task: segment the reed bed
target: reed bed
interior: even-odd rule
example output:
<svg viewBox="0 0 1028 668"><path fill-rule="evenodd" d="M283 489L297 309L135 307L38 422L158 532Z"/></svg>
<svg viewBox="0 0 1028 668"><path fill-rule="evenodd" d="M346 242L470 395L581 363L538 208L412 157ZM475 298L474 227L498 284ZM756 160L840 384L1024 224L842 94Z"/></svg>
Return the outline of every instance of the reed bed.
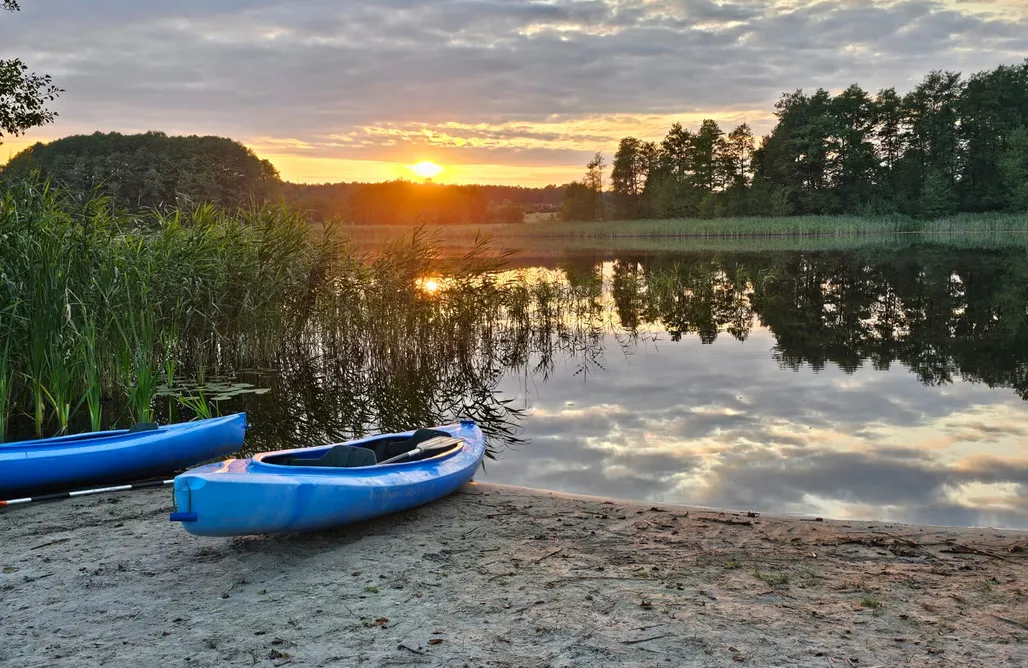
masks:
<svg viewBox="0 0 1028 668"><path fill-rule="evenodd" d="M95 430L153 420L159 398L172 398L168 413L177 407L200 418L218 412L214 387L225 388L224 378L246 369L268 369L315 378L328 400L317 410L328 415L335 431L358 435L372 428L393 430L459 416L473 416L508 444L518 441L511 427L516 410L494 395L498 369L495 322L517 304L492 280L505 260L479 239L462 254L442 256L432 238L418 231L365 256L330 229L313 228L304 216L280 205L230 212L207 206L128 215L100 196L79 201L47 183L17 182L0 189L0 438L11 433L12 417L39 436L86 428ZM288 415L290 405L305 406L304 397L280 397L290 423L300 430L311 415ZM425 277L447 277L443 286L434 291L424 289Z"/></svg>
<svg viewBox="0 0 1028 668"><path fill-rule="evenodd" d="M951 234L957 242L962 235L993 235L1009 233L1028 233L1028 213L1022 214L963 214L935 220L920 220L902 216L863 217L859 216L817 216L690 219L615 220L591 222L548 221L539 223L479 226L469 225L437 226L442 240L457 241L469 239L483 232L498 240L518 240L523 245L526 240L539 240L550 244L566 240L616 240L620 244L632 244L639 239L682 240L686 243L748 240L773 241L784 239L806 240L817 239L822 244L838 239L851 245L865 244L868 237L888 237L902 235L924 235L942 238ZM405 228L396 226L346 225L347 234L354 240L377 241L403 235Z"/></svg>
<svg viewBox="0 0 1028 668"><path fill-rule="evenodd" d="M87 411L91 428L151 419L157 385L174 383L176 373L197 376L242 364L259 364L274 357L281 340L312 315L317 292L325 286L339 260L342 246L335 235L313 238L303 217L276 206L229 214L209 206L132 216L118 211L102 196L79 201L45 182L17 182L0 191L0 438L13 414L30 415L37 436L51 427L63 433L78 410ZM119 412L105 415L105 408L116 405Z"/></svg>

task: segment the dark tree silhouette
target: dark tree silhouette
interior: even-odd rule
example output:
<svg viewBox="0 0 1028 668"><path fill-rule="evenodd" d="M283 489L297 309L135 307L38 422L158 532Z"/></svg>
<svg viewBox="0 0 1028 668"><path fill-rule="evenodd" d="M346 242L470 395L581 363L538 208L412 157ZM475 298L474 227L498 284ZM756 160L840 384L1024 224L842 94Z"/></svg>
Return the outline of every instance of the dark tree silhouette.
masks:
<svg viewBox="0 0 1028 668"><path fill-rule="evenodd" d="M11 159L4 173L18 175L38 170L77 193L84 193L99 189L111 196L117 205L132 209L158 207L184 201L195 204L209 202L230 206L239 206L268 199L276 194L279 183L278 173L269 161L259 159L250 149L235 141L219 137L171 137L159 132L130 135L99 133L71 136L46 144L37 144L24 150Z"/></svg>
<svg viewBox="0 0 1028 668"><path fill-rule="evenodd" d="M53 122L56 113L46 108L46 103L53 101L62 90L54 85L50 76L30 73L27 66L20 59L0 60L0 142L5 134L18 136L26 130ZM3 0L0 9L17 12L21 7L13 0Z"/></svg>
<svg viewBox="0 0 1028 668"><path fill-rule="evenodd" d="M706 119L695 132L675 123L654 150L641 189L636 184L640 171L635 161L646 142L631 136L623 139L615 156L612 189L615 213L624 219L644 215L662 218L761 215L903 214L927 219L960 212L1023 211L1028 207L1028 136L1028 60L1018 66L1003 66L964 78L957 72L932 71L910 92L902 96L890 87L872 96L855 84L834 96L822 88L808 94L801 90L783 94L775 106L776 126L755 146L747 125L740 126L726 136L715 121ZM568 189L566 195L578 196L576 189Z"/></svg>

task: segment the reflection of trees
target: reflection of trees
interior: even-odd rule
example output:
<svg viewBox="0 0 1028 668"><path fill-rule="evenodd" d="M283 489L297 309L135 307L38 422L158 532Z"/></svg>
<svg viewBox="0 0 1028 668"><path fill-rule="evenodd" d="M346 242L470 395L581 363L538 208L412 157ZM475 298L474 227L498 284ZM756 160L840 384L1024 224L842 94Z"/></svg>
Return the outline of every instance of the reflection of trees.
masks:
<svg viewBox="0 0 1028 668"><path fill-rule="evenodd" d="M703 343L713 343L723 329L741 342L746 339L751 329L753 314L746 295L751 283L746 270L740 266L733 267L711 259L689 263L676 264L672 269L649 274L650 311L668 331L673 341L680 340L683 334L695 331Z"/></svg>
<svg viewBox="0 0 1028 668"><path fill-rule="evenodd" d="M256 381L279 389L267 395L246 395L238 400L257 423L247 442L258 449L339 439L376 430L393 431L470 416L478 420L496 445L516 443L522 412L495 391L505 375L546 381L560 364L585 377L603 369L605 349L614 341L627 352L659 328L676 340L692 332L705 344L725 334L743 342L757 319L775 335L774 357L784 366L824 368L830 362L851 373L868 361L879 370L901 362L926 385L949 383L957 376L995 386L1010 386L1028 400L1028 264L1021 251L969 251L922 247L873 255L835 252L753 253L697 253L674 256L626 255L612 262L606 275L594 260L567 262L547 276L514 274L499 276L472 268L450 267L444 272L455 277L442 292L431 294L408 287L438 268L432 259L392 285L385 277L398 275L395 265L371 272L364 283L341 287L320 321L282 347L276 378Z"/></svg>
<svg viewBox="0 0 1028 668"><path fill-rule="evenodd" d="M786 367L796 368L805 363L819 370L830 362L851 373L867 361L881 370L898 361L915 373L923 383L933 385L951 382L956 375L993 386L1011 386L1028 399L1028 314L1028 264L1022 250L967 251L926 246L902 251L869 254L832 252L788 253L693 254L677 258L673 265L663 260L641 261L644 284L640 286L639 271L615 270L612 290L623 325L635 327L646 321L664 326L674 338L694 331L705 344L714 341L721 331L743 341L755 316L776 335L775 357ZM644 294L643 305L633 300Z"/></svg>
<svg viewBox="0 0 1028 668"><path fill-rule="evenodd" d="M447 262L415 235L414 244L389 248L346 284L341 282L318 302L318 315L280 347L276 376L260 381L276 390L268 395L242 397L238 402L253 413L256 427L247 435L248 448L259 450L344 439L377 431L390 432L450 422L468 416L478 421L493 447L517 443L522 412L495 391L504 372L523 358L527 334L525 291L495 284L495 261L475 252ZM429 290L421 287L422 277L445 275L444 288Z"/></svg>

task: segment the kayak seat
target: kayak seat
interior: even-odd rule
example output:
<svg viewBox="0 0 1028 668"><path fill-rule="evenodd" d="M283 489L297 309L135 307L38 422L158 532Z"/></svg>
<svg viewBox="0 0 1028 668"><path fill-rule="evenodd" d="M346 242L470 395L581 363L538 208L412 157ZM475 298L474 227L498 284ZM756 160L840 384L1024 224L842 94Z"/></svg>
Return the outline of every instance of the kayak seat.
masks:
<svg viewBox="0 0 1028 668"><path fill-rule="evenodd" d="M274 463L283 465L296 466L350 468L355 467L372 466L378 463L375 454L371 449L346 445L335 445L319 458L288 457Z"/></svg>
<svg viewBox="0 0 1028 668"><path fill-rule="evenodd" d="M417 430L409 437L379 439L368 442L364 448L373 451L378 462L382 461L413 450L418 444L440 436L451 436L448 432L425 428Z"/></svg>
<svg viewBox="0 0 1028 668"><path fill-rule="evenodd" d="M266 459L266 463L289 466L330 467L350 468L376 465L379 462L413 450L418 444L439 436L451 436L448 432L430 429L419 429L408 437L397 437L377 439L368 442L362 446L353 446L344 444L336 445L327 450L321 457L315 458L299 456L278 456Z"/></svg>

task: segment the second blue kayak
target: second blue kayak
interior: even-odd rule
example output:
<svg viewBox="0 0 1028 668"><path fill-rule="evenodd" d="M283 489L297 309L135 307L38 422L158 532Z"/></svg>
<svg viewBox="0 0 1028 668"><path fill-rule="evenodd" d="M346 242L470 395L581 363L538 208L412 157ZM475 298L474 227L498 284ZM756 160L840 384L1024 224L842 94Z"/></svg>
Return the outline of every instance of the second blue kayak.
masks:
<svg viewBox="0 0 1028 668"><path fill-rule="evenodd" d="M180 522L189 533L205 536L226 536L322 530L418 506L452 493L472 478L482 461L485 451L484 435L474 422L466 421L456 425L372 437L339 444L258 454L248 459L233 459L192 469L174 478L175 511L170 519Z"/></svg>
<svg viewBox="0 0 1028 668"><path fill-rule="evenodd" d="M223 417L149 428L137 431L125 430L98 432L0 444L0 499L11 499L22 496L32 496L50 491L65 491L87 485L136 480L167 473L230 454L242 446L246 428L246 414L240 413Z"/></svg>

